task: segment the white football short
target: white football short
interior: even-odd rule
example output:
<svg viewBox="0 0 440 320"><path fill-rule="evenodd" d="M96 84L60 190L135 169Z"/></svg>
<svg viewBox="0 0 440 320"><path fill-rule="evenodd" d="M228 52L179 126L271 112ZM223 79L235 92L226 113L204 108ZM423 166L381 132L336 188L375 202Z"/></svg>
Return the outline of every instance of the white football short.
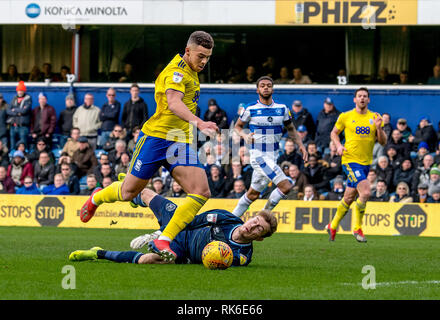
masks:
<svg viewBox="0 0 440 320"><path fill-rule="evenodd" d="M253 173L251 183L251 188L261 193L267 186L271 181L276 185L277 185L284 180L288 180L286 176L280 167L277 165L274 157L269 155L262 152L251 153L251 165L253 169Z"/></svg>

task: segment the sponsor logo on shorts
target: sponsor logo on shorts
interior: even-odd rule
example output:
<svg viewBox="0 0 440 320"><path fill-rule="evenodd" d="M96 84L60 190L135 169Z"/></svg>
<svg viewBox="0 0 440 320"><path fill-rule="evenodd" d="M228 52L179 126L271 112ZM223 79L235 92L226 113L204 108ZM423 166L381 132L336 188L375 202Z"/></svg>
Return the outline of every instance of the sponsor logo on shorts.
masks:
<svg viewBox="0 0 440 320"><path fill-rule="evenodd" d="M217 219L217 214L208 214L207 217L207 221L211 223L216 223Z"/></svg>
<svg viewBox="0 0 440 320"><path fill-rule="evenodd" d="M142 165L142 161L138 159L135 164L134 170L139 171L140 171Z"/></svg>

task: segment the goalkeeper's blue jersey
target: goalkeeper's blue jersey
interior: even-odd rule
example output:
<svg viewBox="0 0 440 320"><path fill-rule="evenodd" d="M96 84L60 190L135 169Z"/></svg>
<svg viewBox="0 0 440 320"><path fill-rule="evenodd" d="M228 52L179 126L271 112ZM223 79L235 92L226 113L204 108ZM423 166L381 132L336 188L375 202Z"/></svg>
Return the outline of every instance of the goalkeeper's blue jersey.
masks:
<svg viewBox="0 0 440 320"><path fill-rule="evenodd" d="M215 209L197 215L190 224L176 236L176 238L171 242L170 247L177 255L176 263L202 263L201 258L202 252L205 246L212 241L216 240L225 242L230 246L233 252L233 266L247 266L251 261L253 250L252 243L242 244L236 242L232 240L232 234L235 229L244 223L240 218L225 210ZM176 210L177 205L161 196L157 194L150 203L150 207L157 218L162 231L163 231Z"/></svg>

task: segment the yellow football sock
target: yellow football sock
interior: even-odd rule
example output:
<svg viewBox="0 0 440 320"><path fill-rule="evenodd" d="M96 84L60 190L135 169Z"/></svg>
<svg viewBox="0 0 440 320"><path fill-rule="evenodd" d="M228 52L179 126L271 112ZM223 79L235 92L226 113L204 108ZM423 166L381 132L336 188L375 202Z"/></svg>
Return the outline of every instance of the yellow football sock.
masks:
<svg viewBox="0 0 440 320"><path fill-rule="evenodd" d="M104 203L112 203L118 201L123 201L122 196L121 188L122 186L122 181L117 181L115 182L114 182L110 185L94 194L93 198L93 202L98 206Z"/></svg>
<svg viewBox="0 0 440 320"><path fill-rule="evenodd" d="M366 203L362 203L358 198L356 201L354 209L354 230L356 230L361 229L363 217L365 213Z"/></svg>
<svg viewBox="0 0 440 320"><path fill-rule="evenodd" d="M349 205L347 205L343 198L339 203L337 209L336 214L333 219L331 223L331 228L336 230L338 227L340 222L346 214L349 209Z"/></svg>
<svg viewBox="0 0 440 320"><path fill-rule="evenodd" d="M162 232L161 236L169 238L171 241L176 237L179 232L185 228L187 224L189 224L208 199L200 195L192 194L188 194L183 203L177 207L171 219L166 227Z"/></svg>

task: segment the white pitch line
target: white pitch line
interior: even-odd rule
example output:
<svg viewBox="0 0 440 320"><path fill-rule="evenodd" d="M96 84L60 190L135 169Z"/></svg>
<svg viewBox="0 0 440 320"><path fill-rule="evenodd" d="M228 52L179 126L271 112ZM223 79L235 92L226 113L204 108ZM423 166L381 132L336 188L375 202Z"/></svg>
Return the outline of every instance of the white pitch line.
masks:
<svg viewBox="0 0 440 320"><path fill-rule="evenodd" d="M431 280L427 281L408 281L388 282L382 282L376 283L376 286L392 286L407 285L411 285L430 284L440 284L440 280ZM342 285L349 286L362 286L362 283L341 283Z"/></svg>

